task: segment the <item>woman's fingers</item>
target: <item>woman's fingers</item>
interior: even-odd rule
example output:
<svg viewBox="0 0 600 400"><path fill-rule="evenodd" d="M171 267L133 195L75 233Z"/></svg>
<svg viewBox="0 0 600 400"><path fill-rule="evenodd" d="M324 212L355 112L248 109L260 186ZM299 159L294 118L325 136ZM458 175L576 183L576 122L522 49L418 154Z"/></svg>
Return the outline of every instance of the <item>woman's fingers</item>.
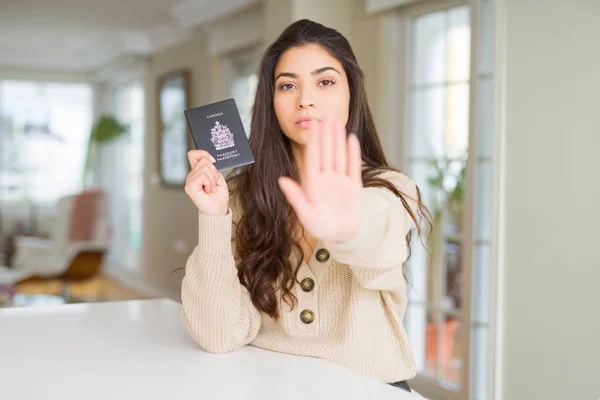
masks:
<svg viewBox="0 0 600 400"><path fill-rule="evenodd" d="M361 154L360 143L356 134L350 134L348 138L348 176L354 180L362 181L362 159Z"/></svg>
<svg viewBox="0 0 600 400"><path fill-rule="evenodd" d="M198 186L203 189L206 193L212 193L213 187L213 186L212 182L210 178L207 174L203 174L199 177L198 182Z"/></svg>
<svg viewBox="0 0 600 400"><path fill-rule="evenodd" d="M289 177L280 177L278 181L280 187L285 197L296 213L301 223L305 226L306 221L310 220L310 215L311 209L310 202L302 188L302 187Z"/></svg>
<svg viewBox="0 0 600 400"><path fill-rule="evenodd" d="M201 176L201 180L206 192L208 193L212 193L216 192L217 186L221 185L218 185L218 181L210 171L205 171L199 176Z"/></svg>
<svg viewBox="0 0 600 400"><path fill-rule="evenodd" d="M345 124L339 121L335 121L329 118L325 118L320 122L313 125L309 131L307 136L305 158L305 181L303 184L309 198L312 198L311 191L311 184L319 173L324 172L333 171L344 174L355 179L361 179L362 175L362 160L359 140L356 134L347 135Z"/></svg>
<svg viewBox="0 0 600 400"><path fill-rule="evenodd" d="M335 162L335 169L337 172L347 174L348 157L349 159L348 152L346 129L344 125L339 121L335 126L334 134Z"/></svg>
<svg viewBox="0 0 600 400"><path fill-rule="evenodd" d="M314 199L314 191L312 187L312 184L315 180L320 170L321 161L320 150L320 140L319 136L321 131L321 122L316 122L311 124L308 132L307 132L304 168L305 174L302 184L309 199Z"/></svg>
<svg viewBox="0 0 600 400"><path fill-rule="evenodd" d="M219 171L215 168L213 164L201 161L197 163L195 167L190 171L186 180L189 181L194 179L201 174L207 172L214 176L217 181L220 176Z"/></svg>
<svg viewBox="0 0 600 400"><path fill-rule="evenodd" d="M320 167L321 171L326 172L330 171L334 169L334 162L335 157L334 148L334 134L336 125L333 120L328 118L323 120L322 125L320 132L321 152L321 163Z"/></svg>
<svg viewBox="0 0 600 400"><path fill-rule="evenodd" d="M217 162L211 154L204 150L192 150L187 153L189 163L191 168L194 168L198 162L202 161L204 159L213 163Z"/></svg>
<svg viewBox="0 0 600 400"><path fill-rule="evenodd" d="M223 186L223 181L222 176L219 171L217 171L213 164L198 163L194 169L190 173L187 178L187 182L191 182L193 186L194 185L200 184L204 186L207 193L214 192L217 186Z"/></svg>
<svg viewBox="0 0 600 400"><path fill-rule="evenodd" d="M214 178L217 186L221 186L221 179L222 175L221 174L212 163L208 166L210 172Z"/></svg>

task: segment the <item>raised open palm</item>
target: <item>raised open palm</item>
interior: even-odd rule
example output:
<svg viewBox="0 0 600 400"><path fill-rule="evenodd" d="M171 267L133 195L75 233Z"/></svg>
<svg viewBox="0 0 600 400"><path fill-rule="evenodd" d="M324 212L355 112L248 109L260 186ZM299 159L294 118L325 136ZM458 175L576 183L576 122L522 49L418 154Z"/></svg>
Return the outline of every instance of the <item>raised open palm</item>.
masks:
<svg viewBox="0 0 600 400"><path fill-rule="evenodd" d="M281 177L279 181L280 187L288 201L297 214L299 221L310 234L319 239L341 242L351 239L355 235L358 228L358 215L363 184L361 176L362 164L359 140L354 134L347 136L344 124L324 119L321 123L314 123L308 133L305 152L303 181L301 186L289 177Z"/></svg>

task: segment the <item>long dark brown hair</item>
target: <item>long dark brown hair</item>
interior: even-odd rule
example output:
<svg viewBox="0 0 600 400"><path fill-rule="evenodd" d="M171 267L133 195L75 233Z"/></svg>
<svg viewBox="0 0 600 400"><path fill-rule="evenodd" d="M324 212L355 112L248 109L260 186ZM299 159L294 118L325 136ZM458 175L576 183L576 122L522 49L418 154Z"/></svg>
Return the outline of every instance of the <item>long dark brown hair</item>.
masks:
<svg viewBox="0 0 600 400"><path fill-rule="evenodd" d="M233 170L229 177L232 199L243 212L234 229L237 268L240 281L248 290L256 308L274 318L278 318L278 299L279 295L291 307L295 307L297 301L292 291L304 254L297 237L299 223L278 185L278 177L288 176L298 180L298 173L291 149L290 141L283 133L278 123L274 108L274 72L279 59L288 49L313 44L320 45L341 63L348 78L350 90L349 119L346 126L347 132L355 132L359 138L364 166L362 178L364 187L386 187L398 196L414 221L420 238L422 233L419 221L423 217L431 228L431 220L429 212L423 204L418 190L416 215L408 204L406 195L389 182L376 176L386 170L392 170L387 161L375 128L371 112L368 106L363 74L349 43L338 31L309 20L303 19L291 24L264 53L258 73L258 82L252 114L250 145L256 163ZM294 248L299 256L297 263L293 264L290 257ZM406 240L410 250L410 233Z"/></svg>

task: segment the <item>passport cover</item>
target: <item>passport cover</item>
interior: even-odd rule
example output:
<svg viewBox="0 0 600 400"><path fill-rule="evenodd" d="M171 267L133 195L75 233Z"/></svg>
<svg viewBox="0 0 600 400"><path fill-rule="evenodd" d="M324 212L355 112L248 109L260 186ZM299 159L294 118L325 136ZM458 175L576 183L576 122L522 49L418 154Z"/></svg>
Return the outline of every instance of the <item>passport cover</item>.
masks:
<svg viewBox="0 0 600 400"><path fill-rule="evenodd" d="M190 109L184 111L196 149L204 150L211 154L216 160L215 166L219 171L249 164L255 161L249 146L248 140L235 100L231 98L226 100Z"/></svg>

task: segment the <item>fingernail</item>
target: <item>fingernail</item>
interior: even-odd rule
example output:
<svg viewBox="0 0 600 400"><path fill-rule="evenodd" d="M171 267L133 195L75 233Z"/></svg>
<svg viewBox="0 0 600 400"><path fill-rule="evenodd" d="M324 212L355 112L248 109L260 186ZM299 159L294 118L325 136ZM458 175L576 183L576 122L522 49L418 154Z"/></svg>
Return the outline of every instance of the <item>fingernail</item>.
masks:
<svg viewBox="0 0 600 400"><path fill-rule="evenodd" d="M216 159L212 156L210 156L211 161L214 163L216 163Z"/></svg>

